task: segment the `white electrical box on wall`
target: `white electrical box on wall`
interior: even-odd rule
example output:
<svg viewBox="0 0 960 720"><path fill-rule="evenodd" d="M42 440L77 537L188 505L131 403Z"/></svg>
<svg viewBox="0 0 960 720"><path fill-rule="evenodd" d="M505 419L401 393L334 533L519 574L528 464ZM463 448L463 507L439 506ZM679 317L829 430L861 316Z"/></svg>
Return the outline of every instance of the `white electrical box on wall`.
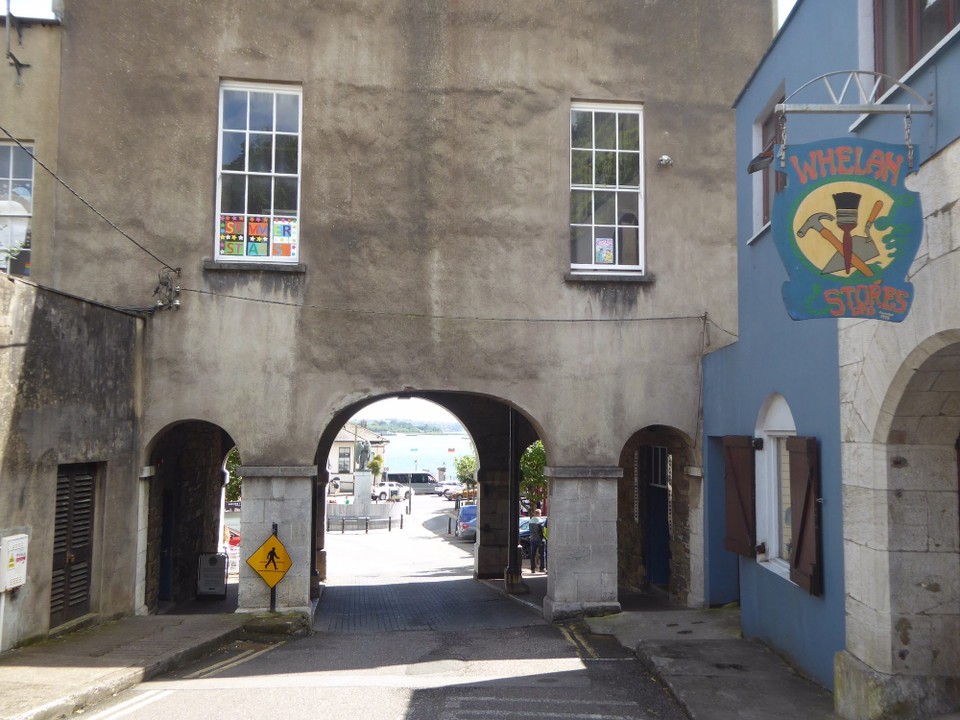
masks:
<svg viewBox="0 0 960 720"><path fill-rule="evenodd" d="M4 591L18 587L25 584L27 575L28 543L28 534L19 534L3 537L0 541L0 591Z"/></svg>

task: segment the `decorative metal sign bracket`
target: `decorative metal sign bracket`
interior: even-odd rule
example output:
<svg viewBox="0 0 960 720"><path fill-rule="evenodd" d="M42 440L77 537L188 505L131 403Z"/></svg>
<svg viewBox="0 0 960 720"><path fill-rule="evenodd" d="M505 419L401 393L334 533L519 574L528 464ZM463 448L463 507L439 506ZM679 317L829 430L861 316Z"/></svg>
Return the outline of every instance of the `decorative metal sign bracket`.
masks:
<svg viewBox="0 0 960 720"><path fill-rule="evenodd" d="M779 158L781 167L785 166L786 148L786 113L815 114L900 114L904 115L905 138L909 164L913 166L913 148L911 137L912 115L933 113L934 105L918 93L892 76L870 71L858 70L828 72L808 81L774 107L779 120ZM819 103L802 103L790 102L799 94L822 83L831 102ZM881 94L886 94L886 88L902 91L911 99L915 99L917 103L899 104L881 102Z"/></svg>

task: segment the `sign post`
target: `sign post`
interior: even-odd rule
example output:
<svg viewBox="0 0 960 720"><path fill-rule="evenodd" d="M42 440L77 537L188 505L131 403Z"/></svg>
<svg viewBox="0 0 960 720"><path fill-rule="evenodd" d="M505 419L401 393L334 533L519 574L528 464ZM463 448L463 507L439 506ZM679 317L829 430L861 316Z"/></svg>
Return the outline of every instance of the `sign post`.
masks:
<svg viewBox="0 0 960 720"><path fill-rule="evenodd" d="M272 534L247 560L247 564L257 572L270 588L271 592L270 599L270 612L276 612L276 586L288 571L292 565L290 557L286 549L277 536L277 526L275 522L272 526Z"/></svg>

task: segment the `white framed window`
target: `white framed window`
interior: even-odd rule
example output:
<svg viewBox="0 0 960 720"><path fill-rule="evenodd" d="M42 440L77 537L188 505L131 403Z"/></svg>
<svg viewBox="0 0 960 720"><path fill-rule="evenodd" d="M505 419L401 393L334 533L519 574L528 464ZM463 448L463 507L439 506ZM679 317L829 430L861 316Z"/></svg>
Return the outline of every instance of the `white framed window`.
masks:
<svg viewBox="0 0 960 720"><path fill-rule="evenodd" d="M348 447L340 447L338 454L338 473L348 473L352 472L351 463L351 449Z"/></svg>
<svg viewBox="0 0 960 720"><path fill-rule="evenodd" d="M570 118L570 217L571 271L575 273L644 274L644 234L642 105L572 103Z"/></svg>
<svg viewBox="0 0 960 720"><path fill-rule="evenodd" d="M295 263L299 261L302 98L301 88L282 85L224 82L220 89L217 191L216 245L215 258L220 261L245 261Z"/></svg>
<svg viewBox="0 0 960 720"><path fill-rule="evenodd" d="M30 256L34 182L32 153L34 147L27 145L21 147L14 143L0 143L0 273L28 276L30 271Z"/></svg>
<svg viewBox="0 0 960 720"><path fill-rule="evenodd" d="M756 525L757 559L779 574L789 579L791 556L794 541L791 490L790 457L787 448L787 439L796 436L795 424L788 404L782 395L774 394L767 399L759 414L756 435L762 442L762 448L758 451L756 459Z"/></svg>

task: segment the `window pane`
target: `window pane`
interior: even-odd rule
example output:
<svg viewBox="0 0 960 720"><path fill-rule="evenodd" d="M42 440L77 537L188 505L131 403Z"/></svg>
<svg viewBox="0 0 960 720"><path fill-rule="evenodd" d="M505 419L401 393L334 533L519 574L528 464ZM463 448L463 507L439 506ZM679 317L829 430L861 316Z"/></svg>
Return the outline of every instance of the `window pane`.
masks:
<svg viewBox="0 0 960 720"><path fill-rule="evenodd" d="M619 153L619 184L622 186L638 186L640 176L639 153L629 152Z"/></svg>
<svg viewBox="0 0 960 720"><path fill-rule="evenodd" d="M268 177L263 177L251 176L249 179L247 213L255 215L263 214L268 215L272 212L271 199L272 180Z"/></svg>
<svg viewBox="0 0 960 720"><path fill-rule="evenodd" d="M883 64L882 72L898 77L902 76L911 63L909 61L909 48L908 29L911 25L908 16L907 4L900 0L882 0L883 28L882 32Z"/></svg>
<svg viewBox="0 0 960 720"><path fill-rule="evenodd" d="M276 137L276 165L275 172L285 174L297 174L298 170L298 140L297 136L290 136L282 135Z"/></svg>
<svg viewBox="0 0 960 720"><path fill-rule="evenodd" d="M10 181L4 177L0 176L0 200L4 201L8 200L10 193L11 188L10 185Z"/></svg>
<svg viewBox="0 0 960 720"><path fill-rule="evenodd" d="M571 224L592 224L592 191L573 190L571 194L570 204Z"/></svg>
<svg viewBox="0 0 960 720"><path fill-rule="evenodd" d="M776 442L779 458L779 472L780 476L778 509L779 519L780 549L779 558L789 561L793 544L792 529L792 510L791 505L789 453L786 449L786 438L777 438Z"/></svg>
<svg viewBox="0 0 960 720"><path fill-rule="evenodd" d="M242 213L245 211L244 201L245 193L245 178L243 175L223 174L221 184L221 199L220 212L225 214Z"/></svg>
<svg viewBox="0 0 960 720"><path fill-rule="evenodd" d="M639 116L634 114L621 114L618 116L619 122L619 149L624 150L634 150L639 151Z"/></svg>
<svg viewBox="0 0 960 720"><path fill-rule="evenodd" d="M273 111L274 97L273 93L253 92L250 95L250 131L273 131Z"/></svg>
<svg viewBox="0 0 960 720"><path fill-rule="evenodd" d="M571 166L571 184L576 185L591 185L593 181L592 152L579 150L572 151Z"/></svg>
<svg viewBox="0 0 960 720"><path fill-rule="evenodd" d="M596 112L595 117L596 128L595 137L595 147L598 149L616 149L617 134L616 129L616 114L612 113Z"/></svg>
<svg viewBox="0 0 960 720"><path fill-rule="evenodd" d="M19 147L12 147L13 163L13 172L12 174L14 178L24 178L29 179L33 177L33 162L31 156L24 150Z"/></svg>
<svg viewBox="0 0 960 720"><path fill-rule="evenodd" d="M571 147L576 148L593 148L593 140L592 113L587 111L571 111Z"/></svg>
<svg viewBox="0 0 960 720"><path fill-rule="evenodd" d="M222 143L222 159L221 168L226 169L240 171L245 170L246 134L241 132L224 132Z"/></svg>
<svg viewBox="0 0 960 720"><path fill-rule="evenodd" d="M595 223L614 225L616 222L616 193L612 192L605 192L597 191L595 194Z"/></svg>
<svg viewBox="0 0 960 720"><path fill-rule="evenodd" d="M621 227L618 231L618 250L619 264L624 265L639 265L639 236L638 229L634 227Z"/></svg>
<svg viewBox="0 0 960 720"><path fill-rule="evenodd" d="M615 227L598 227L595 229L594 252L594 263L603 265L615 264L614 245Z"/></svg>
<svg viewBox="0 0 960 720"><path fill-rule="evenodd" d="M299 96L290 94L278 94L276 97L277 105L276 132L290 132L295 133L299 132Z"/></svg>
<svg viewBox="0 0 960 720"><path fill-rule="evenodd" d="M22 208L19 212L26 214L30 214L32 209L33 182L25 180L14 180L12 184L12 188L10 200Z"/></svg>
<svg viewBox="0 0 960 720"><path fill-rule="evenodd" d="M920 33L920 44L918 56L914 58L914 62L918 61L938 43L950 30L949 4L953 0L926 0L921 10Z"/></svg>
<svg viewBox="0 0 960 720"><path fill-rule="evenodd" d="M572 262L576 264L592 264L593 230L589 227L571 227L571 254Z"/></svg>
<svg viewBox="0 0 960 720"><path fill-rule="evenodd" d="M295 216L297 213L297 192L298 182L296 178L275 178L275 185L274 213L278 215Z"/></svg>
<svg viewBox="0 0 960 720"><path fill-rule="evenodd" d="M223 129L237 129L241 130L246 129L246 107L247 93L244 91L228 90L224 90L223 95Z"/></svg>
<svg viewBox="0 0 960 720"><path fill-rule="evenodd" d="M248 170L251 172L272 172L273 136L268 134L256 134L250 133L250 157Z"/></svg>
<svg viewBox="0 0 960 720"><path fill-rule="evenodd" d="M619 220L619 224L637 225L639 217L639 194L635 192L627 192L617 192Z"/></svg>
<svg viewBox="0 0 960 720"><path fill-rule="evenodd" d="M605 186L615 186L617 183L617 166L616 162L617 156L617 152L602 152L598 151L596 154L596 171L595 184Z"/></svg>
<svg viewBox="0 0 960 720"><path fill-rule="evenodd" d="M10 162L11 146L7 145L0 145L0 179L5 176L9 177L10 169Z"/></svg>

